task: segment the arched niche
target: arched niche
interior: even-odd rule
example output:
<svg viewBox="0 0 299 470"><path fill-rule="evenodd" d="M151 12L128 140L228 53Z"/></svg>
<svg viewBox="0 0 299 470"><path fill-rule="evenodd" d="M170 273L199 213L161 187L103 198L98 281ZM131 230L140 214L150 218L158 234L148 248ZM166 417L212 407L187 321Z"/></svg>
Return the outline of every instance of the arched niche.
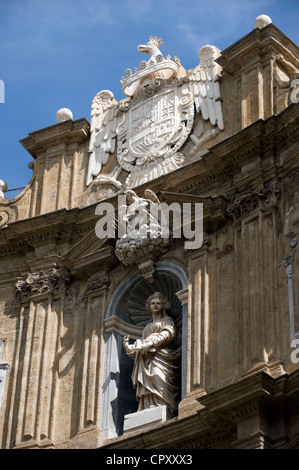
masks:
<svg viewBox="0 0 299 470"><path fill-rule="evenodd" d="M155 282L150 283L144 279L139 271L130 276L115 292L108 308L104 322L105 334L105 362L102 395L102 411L101 426L104 440L123 434L123 427L124 415L137 411L138 405L132 384L131 377L133 362L131 358L127 356L122 344L123 336L128 335L134 340L141 337L142 331L147 322L150 321L150 316L145 307L146 300L153 293L160 290L171 302L171 315L176 323L178 335L177 341L182 345L182 367L181 400L185 393L186 333L187 304L181 301L179 293L184 292L187 288L187 277L183 269L174 263L166 262L156 262L155 267Z"/></svg>

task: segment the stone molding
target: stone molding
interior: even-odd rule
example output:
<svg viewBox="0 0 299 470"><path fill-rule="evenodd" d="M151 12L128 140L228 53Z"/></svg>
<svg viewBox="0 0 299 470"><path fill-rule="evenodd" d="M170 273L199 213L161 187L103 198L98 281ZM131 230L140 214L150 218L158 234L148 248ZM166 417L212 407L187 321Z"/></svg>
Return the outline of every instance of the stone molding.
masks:
<svg viewBox="0 0 299 470"><path fill-rule="evenodd" d="M143 431L141 439L140 434L123 436L109 441L101 448L105 449L146 448L153 449L157 448L180 449L255 448L289 448L294 448L298 442L298 435L295 431L291 436L275 434L275 425L271 432L271 424L286 413L287 420L296 420L298 415L298 384L299 370L291 374L285 374L275 379L266 373L261 372L231 384L225 387L197 398L201 408L195 413L181 419L175 418L162 425ZM257 429L246 434L246 425L256 420ZM183 432L184 438L183 442L181 436ZM263 422L267 423L265 429Z"/></svg>
<svg viewBox="0 0 299 470"><path fill-rule="evenodd" d="M277 205L279 199L281 194L280 185L276 178L266 185L263 183L254 188L251 187L242 191L242 192L231 197L231 202L228 203L227 210L228 215L234 219L235 221L245 216L258 209L266 210Z"/></svg>
<svg viewBox="0 0 299 470"><path fill-rule="evenodd" d="M222 186L231 182L233 175L238 175L242 176L241 168L248 163L254 161L259 161L260 170L267 179L274 177L273 170L274 166L281 167L281 162L277 157L281 153L289 146L296 143L299 130L298 112L297 111L298 104L293 104L277 116L271 116L265 121L260 119L250 126L220 142L210 147L208 151L202 159L192 165L187 165L180 170L181 179L180 188L180 192L184 194L195 194L213 192L213 188L220 185ZM282 169L285 174L293 171L297 164L295 156ZM164 176L163 188L171 188L171 181L168 182L169 175ZM271 159L267 169L262 171L263 161L271 155ZM256 182L256 171L246 177ZM197 179L193 178L196 173ZM174 173L171 178L174 179Z"/></svg>
<svg viewBox="0 0 299 470"><path fill-rule="evenodd" d="M107 334L113 332L121 336L130 335L131 338L135 340L141 337L142 335L143 327L141 327L125 322L115 315L114 315L110 317L109 317L104 320L104 326L106 335Z"/></svg>
<svg viewBox="0 0 299 470"><path fill-rule="evenodd" d="M165 201L169 204L176 202L181 205L185 203L203 203L203 228L205 233L209 233L216 230L226 223L227 217L226 209L228 198L222 194L214 196L201 196L190 194L178 193L174 192L162 191L160 193ZM208 243L208 240L204 238L203 244ZM193 222L194 214L191 215Z"/></svg>
<svg viewBox="0 0 299 470"><path fill-rule="evenodd" d="M250 59L255 60L261 56L265 56L267 59L267 53L270 52L284 54L292 60L294 68L295 64L299 69L299 62L297 56L297 46L293 43L285 43L286 36L272 23L261 29L257 27L241 39L224 50L221 51L221 55L215 60L223 69L226 73L232 73L236 70L239 70L244 63L246 68Z"/></svg>
<svg viewBox="0 0 299 470"><path fill-rule="evenodd" d="M59 123L34 132L29 133L29 136L19 141L23 146L31 155L34 159L38 158L39 154L44 152L51 147L58 145L62 142L66 145L76 143L81 143L88 139L89 135L89 122L84 118L74 121L70 120Z"/></svg>

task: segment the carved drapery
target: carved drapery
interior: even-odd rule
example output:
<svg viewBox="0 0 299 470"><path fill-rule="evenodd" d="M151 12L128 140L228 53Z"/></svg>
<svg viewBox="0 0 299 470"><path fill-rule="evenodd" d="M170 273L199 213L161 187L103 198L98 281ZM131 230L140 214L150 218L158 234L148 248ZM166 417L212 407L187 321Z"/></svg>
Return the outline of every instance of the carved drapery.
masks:
<svg viewBox="0 0 299 470"><path fill-rule="evenodd" d="M101 426L103 439L113 438L122 433L123 415L137 411L137 403L130 376L132 371L133 363L126 355L122 346L122 335L128 335L133 339L140 338L144 325L151 319L145 308L145 301L151 294L159 289L171 299L171 311L178 328L178 341L181 342L181 335L185 342L187 335L187 308L186 297L187 279L183 269L179 266L169 262L157 262L155 267L156 275L153 283L148 283L138 271L123 283L113 296L107 311L106 317L104 321L105 335L105 363L102 396L102 411ZM186 344L184 344L182 362L182 384L181 391L183 397L186 390L186 375L187 351ZM123 387L125 381L133 393L126 396L127 390ZM180 291L183 287L184 293Z"/></svg>

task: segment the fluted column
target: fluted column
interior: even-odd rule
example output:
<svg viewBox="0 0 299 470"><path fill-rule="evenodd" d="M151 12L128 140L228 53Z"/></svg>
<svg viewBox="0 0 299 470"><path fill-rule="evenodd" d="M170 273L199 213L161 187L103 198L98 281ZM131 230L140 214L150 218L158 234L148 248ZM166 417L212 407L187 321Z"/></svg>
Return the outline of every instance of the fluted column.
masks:
<svg viewBox="0 0 299 470"><path fill-rule="evenodd" d="M18 349L18 369L16 377L19 387L15 389L14 410L15 422L12 423L12 429L15 429L15 448L34 447L53 447L53 443L55 427L55 405L58 393L57 370L56 358L60 347L61 325L65 288L69 281L69 275L66 271L53 268L47 272L43 272L27 275L25 279L20 279L17 284L17 292L21 306L21 314L23 318L21 324L22 331Z"/></svg>

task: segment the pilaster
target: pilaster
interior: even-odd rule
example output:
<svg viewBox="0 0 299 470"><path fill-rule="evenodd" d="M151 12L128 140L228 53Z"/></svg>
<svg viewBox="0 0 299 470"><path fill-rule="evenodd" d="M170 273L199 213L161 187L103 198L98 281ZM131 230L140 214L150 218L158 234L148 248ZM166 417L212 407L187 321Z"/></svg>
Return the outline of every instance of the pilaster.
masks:
<svg viewBox="0 0 299 470"><path fill-rule="evenodd" d="M56 407L59 391L57 359L60 348L61 329L65 290L69 286L70 276L66 270L60 270L53 268L45 272L31 273L19 279L16 285L16 292L20 307L20 313L22 320L20 327L20 340L17 346L17 350L12 367L16 375L12 379L16 381L14 393L12 397L15 413L12 417L12 432L15 428L15 448L50 448L54 446Z"/></svg>

